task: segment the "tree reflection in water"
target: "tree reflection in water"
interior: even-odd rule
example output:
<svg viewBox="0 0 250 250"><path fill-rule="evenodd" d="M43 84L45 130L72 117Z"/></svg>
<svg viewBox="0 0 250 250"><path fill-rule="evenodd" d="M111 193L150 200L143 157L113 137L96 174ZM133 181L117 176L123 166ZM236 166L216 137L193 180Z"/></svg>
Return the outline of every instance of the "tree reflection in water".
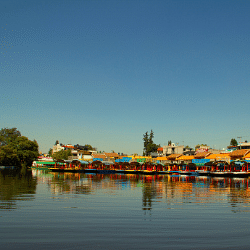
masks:
<svg viewBox="0 0 250 250"><path fill-rule="evenodd" d="M37 182L36 178L32 178L32 172L28 170L2 170L0 173L0 209L13 209L17 208L16 205L16 201L19 200L29 200L34 199L34 196L36 192L36 188Z"/></svg>
<svg viewBox="0 0 250 250"><path fill-rule="evenodd" d="M143 179L142 196L142 201L143 205L142 209L145 210L151 210L152 208L152 200L156 198L157 193L154 181L154 177L156 176L144 176Z"/></svg>

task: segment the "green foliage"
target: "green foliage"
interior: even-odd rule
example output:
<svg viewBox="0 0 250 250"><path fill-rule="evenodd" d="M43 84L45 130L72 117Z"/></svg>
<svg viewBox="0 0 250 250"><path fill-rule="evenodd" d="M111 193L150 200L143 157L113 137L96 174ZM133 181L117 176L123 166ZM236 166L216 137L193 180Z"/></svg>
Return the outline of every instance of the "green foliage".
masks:
<svg viewBox="0 0 250 250"><path fill-rule="evenodd" d="M86 151L87 150L93 150L93 147L91 145L87 144L86 143L84 147Z"/></svg>
<svg viewBox="0 0 250 250"><path fill-rule="evenodd" d="M59 142L60 141L56 140L55 145L59 144Z"/></svg>
<svg viewBox="0 0 250 250"><path fill-rule="evenodd" d="M58 161L63 160L67 160L69 156L72 156L71 150L69 149L65 150L61 150L57 152L55 152L52 156L54 160Z"/></svg>
<svg viewBox="0 0 250 250"><path fill-rule="evenodd" d="M21 136L21 133L16 129L18 128L14 128L8 129L10 128L5 128L0 130L0 146L4 146L7 145L13 141L15 141L17 137Z"/></svg>
<svg viewBox="0 0 250 250"><path fill-rule="evenodd" d="M237 140L233 138L232 138L230 142L230 145L233 146L237 146L238 144Z"/></svg>
<svg viewBox="0 0 250 250"><path fill-rule="evenodd" d="M207 144L199 144L195 146L195 150L196 150L202 146L207 146Z"/></svg>
<svg viewBox="0 0 250 250"><path fill-rule="evenodd" d="M51 157L52 155L53 150L50 148L48 152L48 156Z"/></svg>
<svg viewBox="0 0 250 250"><path fill-rule="evenodd" d="M27 138L28 137L22 136L21 137L21 133L15 128L10 129L6 128L5 128L0 130L0 165L7 166L15 166L19 167L26 166L31 166L33 161L37 158L39 154L38 149L38 145L36 141L32 141Z"/></svg>
<svg viewBox="0 0 250 250"><path fill-rule="evenodd" d="M143 154L144 156L148 156L153 152L157 152L158 147L160 147L160 145L156 145L153 141L154 135L153 131L151 130L150 134L148 134L148 130L143 136L144 145Z"/></svg>
<svg viewBox="0 0 250 250"><path fill-rule="evenodd" d="M170 139L168 142L168 146L171 146L172 143Z"/></svg>
<svg viewBox="0 0 250 250"><path fill-rule="evenodd" d="M153 144L153 142L154 134L152 130L151 131L149 137L149 138L148 142L149 140L149 144Z"/></svg>
<svg viewBox="0 0 250 250"><path fill-rule="evenodd" d="M147 155L147 149L149 141L148 134L148 130L143 136L144 145L143 154L144 156Z"/></svg>

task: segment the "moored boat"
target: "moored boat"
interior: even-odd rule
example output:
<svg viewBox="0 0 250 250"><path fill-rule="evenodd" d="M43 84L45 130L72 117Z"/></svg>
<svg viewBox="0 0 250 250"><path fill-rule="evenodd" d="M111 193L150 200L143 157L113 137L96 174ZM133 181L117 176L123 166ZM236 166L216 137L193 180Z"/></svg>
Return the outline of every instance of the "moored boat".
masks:
<svg viewBox="0 0 250 250"><path fill-rule="evenodd" d="M210 173L211 176L218 176L225 177L232 176L230 165L225 161L217 161L219 162L214 162L212 165Z"/></svg>
<svg viewBox="0 0 250 250"><path fill-rule="evenodd" d="M198 175L202 176L206 176L210 175L212 164L213 166L213 162L209 162L205 163L203 164L205 165L197 166L197 170L196 171Z"/></svg>
<svg viewBox="0 0 250 250"><path fill-rule="evenodd" d="M154 167L155 165L151 163L145 163L142 165L142 169L141 173L147 175L151 175L156 174L155 167Z"/></svg>
<svg viewBox="0 0 250 250"><path fill-rule="evenodd" d="M183 164L180 169L180 174L183 175L197 175L198 173L196 172L197 168L196 164L192 163L188 163L190 164Z"/></svg>
<svg viewBox="0 0 250 250"><path fill-rule="evenodd" d="M88 163L89 162L86 162L78 160L62 160L55 162L55 163L54 167L49 168L50 171L55 172L69 172L74 173L79 172L77 173L84 172L85 170L85 168Z"/></svg>
<svg viewBox="0 0 250 250"><path fill-rule="evenodd" d="M233 176L238 177L236 176L241 177L248 177L250 174L250 169L249 169L250 167L248 162L244 161L234 161L230 163L231 168L231 172Z"/></svg>
<svg viewBox="0 0 250 250"><path fill-rule="evenodd" d="M168 174L169 172L168 171L167 166L166 166L162 164L157 164L156 166L156 170L157 174Z"/></svg>
<svg viewBox="0 0 250 250"><path fill-rule="evenodd" d="M180 172L179 165L177 164L171 164L169 165L168 166L168 170L167 170L169 174L180 174Z"/></svg>

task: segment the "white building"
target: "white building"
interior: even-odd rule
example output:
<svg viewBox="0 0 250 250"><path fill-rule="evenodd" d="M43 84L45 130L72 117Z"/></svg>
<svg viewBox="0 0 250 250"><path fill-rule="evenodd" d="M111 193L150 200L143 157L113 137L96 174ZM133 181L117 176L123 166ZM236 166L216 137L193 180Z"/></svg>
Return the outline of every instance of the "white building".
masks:
<svg viewBox="0 0 250 250"><path fill-rule="evenodd" d="M164 146L162 147L163 149L162 155L167 156L173 154L183 154L185 152L193 150L190 148L185 148L184 145L178 145L178 144L176 145L175 143L171 143L171 145Z"/></svg>
<svg viewBox="0 0 250 250"><path fill-rule="evenodd" d="M59 151L64 150L64 147L59 144L55 145L54 145L52 150L52 154L54 154L54 153Z"/></svg>
<svg viewBox="0 0 250 250"><path fill-rule="evenodd" d="M246 141L244 142L240 142L237 147L239 149L250 149L250 143Z"/></svg>

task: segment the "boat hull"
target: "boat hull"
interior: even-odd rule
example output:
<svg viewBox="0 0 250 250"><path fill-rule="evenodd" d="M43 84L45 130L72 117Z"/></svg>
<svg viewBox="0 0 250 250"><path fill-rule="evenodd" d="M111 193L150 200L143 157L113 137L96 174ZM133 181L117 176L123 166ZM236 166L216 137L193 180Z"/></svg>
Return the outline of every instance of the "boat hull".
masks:
<svg viewBox="0 0 250 250"><path fill-rule="evenodd" d="M250 174L249 172L231 172L233 177L248 177Z"/></svg>
<svg viewBox="0 0 250 250"><path fill-rule="evenodd" d="M114 170L96 170L97 173L102 174L114 174L117 172Z"/></svg>
<svg viewBox="0 0 250 250"><path fill-rule="evenodd" d="M197 175L203 176L207 176L210 175L210 171L198 170L196 170Z"/></svg>
<svg viewBox="0 0 250 250"><path fill-rule="evenodd" d="M182 171L181 170L180 175L198 175L198 173L197 172L189 171Z"/></svg>
<svg viewBox="0 0 250 250"><path fill-rule="evenodd" d="M211 176L215 176L220 177L218 176L223 177L228 177L232 176L232 172L228 172L224 171L226 172L222 171L213 171L212 173L211 171L209 175Z"/></svg>

